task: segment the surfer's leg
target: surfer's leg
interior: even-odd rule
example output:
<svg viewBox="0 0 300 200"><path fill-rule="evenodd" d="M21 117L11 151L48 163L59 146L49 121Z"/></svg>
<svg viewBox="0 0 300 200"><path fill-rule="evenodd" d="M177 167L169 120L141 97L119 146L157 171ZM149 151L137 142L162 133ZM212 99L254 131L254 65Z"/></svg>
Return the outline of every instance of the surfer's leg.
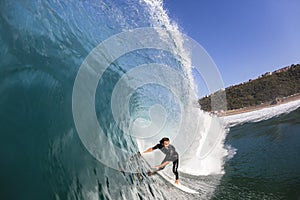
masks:
<svg viewBox="0 0 300 200"><path fill-rule="evenodd" d="M148 176L152 176L153 175L157 173L155 172L157 172L164 169L166 167L163 167L153 170L148 171L147 175L148 173ZM161 162L161 164L165 162L166 158Z"/></svg>
<svg viewBox="0 0 300 200"><path fill-rule="evenodd" d="M176 178L177 181L179 179L179 175L177 170L178 170L179 159L178 159L174 161L173 164L173 172Z"/></svg>
<svg viewBox="0 0 300 200"><path fill-rule="evenodd" d="M166 156L163 161L160 163L162 164L166 162L169 162L168 158ZM158 171L162 170L166 167L165 166L161 167L156 171Z"/></svg>

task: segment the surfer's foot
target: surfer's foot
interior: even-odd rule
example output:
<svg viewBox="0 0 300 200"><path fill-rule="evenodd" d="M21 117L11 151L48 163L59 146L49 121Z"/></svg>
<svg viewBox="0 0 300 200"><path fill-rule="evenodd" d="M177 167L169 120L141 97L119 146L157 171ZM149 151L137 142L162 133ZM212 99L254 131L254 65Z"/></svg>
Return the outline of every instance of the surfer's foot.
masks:
<svg viewBox="0 0 300 200"><path fill-rule="evenodd" d="M119 171L125 175L125 171L121 168L119 168Z"/></svg>
<svg viewBox="0 0 300 200"><path fill-rule="evenodd" d="M179 185L177 184L179 184L179 180L175 180L175 184Z"/></svg>

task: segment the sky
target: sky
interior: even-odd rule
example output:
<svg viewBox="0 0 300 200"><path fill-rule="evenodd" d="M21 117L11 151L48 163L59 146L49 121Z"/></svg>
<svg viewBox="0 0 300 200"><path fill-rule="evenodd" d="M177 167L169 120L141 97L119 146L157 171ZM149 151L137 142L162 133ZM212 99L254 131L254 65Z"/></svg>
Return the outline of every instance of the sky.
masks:
<svg viewBox="0 0 300 200"><path fill-rule="evenodd" d="M225 87L241 83L253 79L266 72L271 71L287 66L300 63L300 0L229 0L225 1L221 0L164 0L164 6L167 11L170 18L177 23L181 31L198 42L208 53L216 64L222 77ZM204 95L203 91L200 96Z"/></svg>

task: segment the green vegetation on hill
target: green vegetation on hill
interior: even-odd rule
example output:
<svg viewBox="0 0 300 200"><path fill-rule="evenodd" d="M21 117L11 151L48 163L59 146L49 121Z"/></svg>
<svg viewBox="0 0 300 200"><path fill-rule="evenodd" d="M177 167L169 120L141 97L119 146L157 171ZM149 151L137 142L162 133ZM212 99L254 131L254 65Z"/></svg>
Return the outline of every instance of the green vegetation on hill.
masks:
<svg viewBox="0 0 300 200"><path fill-rule="evenodd" d="M237 85L229 87L225 89L227 102L227 109L229 110L258 105L264 103L273 101L277 98L281 98L289 96L300 92L300 64L297 64L277 70L271 73L269 72L263 75L256 79ZM211 95L198 100L202 109L206 111L211 111Z"/></svg>

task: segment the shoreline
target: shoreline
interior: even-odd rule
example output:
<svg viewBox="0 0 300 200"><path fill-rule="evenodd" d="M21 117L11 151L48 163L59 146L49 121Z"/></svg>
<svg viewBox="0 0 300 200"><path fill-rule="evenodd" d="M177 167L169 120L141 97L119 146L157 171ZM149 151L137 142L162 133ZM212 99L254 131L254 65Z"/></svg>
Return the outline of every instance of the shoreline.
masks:
<svg viewBox="0 0 300 200"><path fill-rule="evenodd" d="M266 108L274 107L280 105L294 101L300 100L300 93L298 93L287 97L279 98L276 99L276 100L264 103L263 104L254 106L246 107L238 109L231 110L215 113L218 117L222 117L246 113L259 110Z"/></svg>

